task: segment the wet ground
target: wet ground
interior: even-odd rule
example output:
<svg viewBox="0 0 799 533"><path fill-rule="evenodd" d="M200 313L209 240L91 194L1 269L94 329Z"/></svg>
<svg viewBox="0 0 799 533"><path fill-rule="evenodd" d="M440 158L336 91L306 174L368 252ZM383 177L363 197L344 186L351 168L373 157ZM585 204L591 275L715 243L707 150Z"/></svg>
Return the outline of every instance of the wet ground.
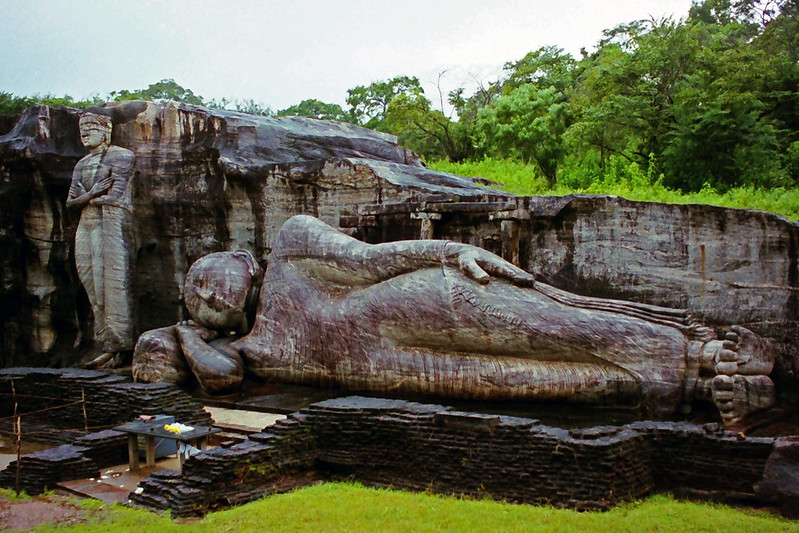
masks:
<svg viewBox="0 0 799 533"><path fill-rule="evenodd" d="M4 434L0 434L0 470L5 469L12 461L16 460L17 454L17 446L14 438ZM23 455L46 449L51 447L49 445L23 441L21 444L20 455Z"/></svg>
<svg viewBox="0 0 799 533"><path fill-rule="evenodd" d="M27 531L43 524L51 524L70 525L84 522L91 511L81 508L75 500L58 494L49 495L20 500L8 500L0 497L0 531Z"/></svg>
<svg viewBox="0 0 799 533"><path fill-rule="evenodd" d="M131 472L128 464L124 464L102 469L100 477L64 482L58 485L58 492L84 497L90 497L110 503L127 501L129 493L135 490L140 482L156 470L181 470L177 456L170 455L156 460L156 464L151 466L142 466L138 471ZM257 432L285 417L281 414L217 407L206 407L218 425L229 432ZM22 511L25 502L0 502L0 517L5 516L10 520L21 520L26 513ZM16 451L13 441L5 439L0 442L0 464L4 469L11 461L16 460ZM21 453L25 454L48 448L50 446L40 444L23 442ZM47 514L44 509L53 503L36 497L36 508L42 507L42 513ZM4 530L4 523L0 519L0 531Z"/></svg>

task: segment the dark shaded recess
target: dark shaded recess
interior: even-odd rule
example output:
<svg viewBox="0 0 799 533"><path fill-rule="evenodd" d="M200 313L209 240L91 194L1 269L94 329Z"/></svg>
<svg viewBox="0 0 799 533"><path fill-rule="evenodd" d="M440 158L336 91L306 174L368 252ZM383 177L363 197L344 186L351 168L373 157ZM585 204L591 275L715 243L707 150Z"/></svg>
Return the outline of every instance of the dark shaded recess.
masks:
<svg viewBox="0 0 799 533"><path fill-rule="evenodd" d="M57 333L55 346L52 350L48 366L58 367L67 366L73 362L69 356L80 337L92 331L81 331L81 326L76 321L76 312L91 315L88 299L78 279L76 270L68 267L73 263L74 226L61 225L57 223L53 227L52 245L47 269L58 288L51 296L52 327ZM67 191L60 187L54 187L55 191L50 194L50 200L54 202L56 198L66 197ZM58 205L51 205L53 212L58 214ZM79 301L82 292L83 302ZM63 235L58 231L63 228Z"/></svg>
<svg viewBox="0 0 799 533"><path fill-rule="evenodd" d="M16 115L0 114L0 136L3 136L9 133L14 127L18 121L21 115Z"/></svg>
<svg viewBox="0 0 799 533"><path fill-rule="evenodd" d="M49 126L50 144L50 151L54 156L62 158L72 158L75 160L70 164L64 161L64 168L68 173L70 177L75 163L90 151L82 145L79 134L79 120L83 112L67 108L50 108L50 122Z"/></svg>
<svg viewBox="0 0 799 533"><path fill-rule="evenodd" d="M578 278L573 261L573 253L575 245L574 232L574 225L579 210L570 202L550 220L547 225L553 228L561 246L565 252L565 257L559 269L552 274L544 275L542 280L555 286L576 293L582 293L581 286L576 285ZM538 234L537 247L542 248L546 246L544 240L547 236L543 232Z"/></svg>
<svg viewBox="0 0 799 533"><path fill-rule="evenodd" d="M292 192L294 212L307 215L318 216L319 187L315 184L319 179L294 179L294 177L289 177L287 184Z"/></svg>
<svg viewBox="0 0 799 533"><path fill-rule="evenodd" d="M787 324L781 330L782 334L778 341L785 348L784 352L788 354L795 353L799 344L799 260L797 256L799 251L799 229L795 225L789 231L789 248L788 252L790 261L789 278L790 293L787 312L789 322L793 327ZM795 385L799 379L799 357L777 357L775 369L772 375L776 389L783 402L795 409L799 408L799 388Z"/></svg>
<svg viewBox="0 0 799 533"><path fill-rule="evenodd" d="M22 238L24 225L23 221L25 198L30 194L19 186L0 184L0 222L7 231L0 233L0 291L0 361L0 365L5 366L16 364L25 356L25 343L22 328L25 318L24 263L23 242Z"/></svg>
<svg viewBox="0 0 799 533"><path fill-rule="evenodd" d="M166 324L173 324L186 318L180 315L181 303L181 294L173 279L162 274L166 272L174 272L176 268L173 255L167 243L150 242L139 248L136 268L140 271L149 272L153 274L139 276L138 324L141 331L162 327ZM165 300L170 305L164 305Z"/></svg>
<svg viewBox="0 0 799 533"><path fill-rule="evenodd" d="M393 242L403 240L413 240L419 237L421 222L420 220L415 224L408 224L408 214L397 214L393 215L385 215L381 217L381 223L374 226L366 226L363 230L363 241L372 244L377 244L387 242Z"/></svg>

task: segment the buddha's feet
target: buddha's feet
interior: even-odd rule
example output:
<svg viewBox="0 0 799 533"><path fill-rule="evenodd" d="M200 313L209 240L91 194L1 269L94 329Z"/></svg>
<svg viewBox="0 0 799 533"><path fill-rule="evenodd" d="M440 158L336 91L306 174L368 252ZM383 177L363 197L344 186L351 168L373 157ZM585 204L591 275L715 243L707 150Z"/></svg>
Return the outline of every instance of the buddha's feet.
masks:
<svg viewBox="0 0 799 533"><path fill-rule="evenodd" d="M705 386L710 389L712 401L716 404L725 425L731 425L740 421L749 414L771 408L775 403L775 394L773 382L768 376L774 366L774 356L769 344L758 335L741 326L733 326L731 331L726 334L723 341L710 341L707 345L705 369L711 370L715 376L707 378Z"/></svg>
<svg viewBox="0 0 799 533"><path fill-rule="evenodd" d="M711 382L712 398L720 413L724 425L734 425L750 414L771 408L775 403L775 393L774 384L768 376L729 375L716 375Z"/></svg>
<svg viewBox="0 0 799 533"><path fill-rule="evenodd" d="M715 374L728 376L737 375L755 375L766 376L771 373L774 363L774 355L767 342L762 338L746 328L739 326L732 326L731 331L726 334L721 346L714 358L714 366Z"/></svg>

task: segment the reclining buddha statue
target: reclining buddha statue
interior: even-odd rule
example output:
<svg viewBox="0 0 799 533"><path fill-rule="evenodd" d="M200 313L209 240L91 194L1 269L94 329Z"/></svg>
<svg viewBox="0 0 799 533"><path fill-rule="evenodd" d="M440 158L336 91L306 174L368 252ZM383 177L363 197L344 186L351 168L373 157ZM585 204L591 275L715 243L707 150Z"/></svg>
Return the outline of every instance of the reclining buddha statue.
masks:
<svg viewBox="0 0 799 533"><path fill-rule="evenodd" d="M637 406L653 417L689 412L694 399L714 401L725 424L734 424L750 413L771 407L776 399L770 375L774 360L768 343L746 328L733 326L720 338L686 311L630 302L575 295L535 280L531 274L478 247L444 240L403 241L372 245L354 239L312 217L300 215L289 219L280 231L263 280L253 324L249 330L242 308L231 321L231 307L229 267L187 277L185 292L194 309L192 322L143 334L134 357L134 376L146 381L173 380L161 360L185 358L203 387L214 392L236 387L245 372L261 378L314 385L462 399L549 400L598 405ZM222 252L219 261L238 262L254 274L240 291L257 284L254 262L247 252ZM208 345L214 330L238 331ZM239 369L232 381L224 376L233 368Z"/></svg>

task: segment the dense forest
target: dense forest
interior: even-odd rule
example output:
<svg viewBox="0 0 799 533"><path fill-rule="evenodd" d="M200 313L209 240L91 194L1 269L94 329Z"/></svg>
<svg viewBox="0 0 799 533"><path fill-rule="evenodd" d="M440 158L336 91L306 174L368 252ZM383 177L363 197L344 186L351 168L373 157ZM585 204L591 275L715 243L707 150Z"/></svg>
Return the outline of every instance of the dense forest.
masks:
<svg viewBox="0 0 799 533"><path fill-rule="evenodd" d="M174 100L265 115L297 115L350 122L397 135L401 143L419 153L432 167L468 174L476 165L496 180L503 174L517 192L540 192L556 190L590 190L598 184L626 183L688 194L752 189L795 192L799 183L799 25L797 0L702 0L694 3L685 19L641 20L624 23L606 31L593 52L582 51L578 59L555 46L545 46L507 64L498 80L481 80L472 95L462 88L429 97L415 76L401 75L348 89L346 101L349 108L310 99L276 112L254 101L207 101L172 80L163 80L139 91L117 90L106 97L77 101L68 96L18 96L0 91L0 113L14 114L35 103L87 107L106 100Z"/></svg>

